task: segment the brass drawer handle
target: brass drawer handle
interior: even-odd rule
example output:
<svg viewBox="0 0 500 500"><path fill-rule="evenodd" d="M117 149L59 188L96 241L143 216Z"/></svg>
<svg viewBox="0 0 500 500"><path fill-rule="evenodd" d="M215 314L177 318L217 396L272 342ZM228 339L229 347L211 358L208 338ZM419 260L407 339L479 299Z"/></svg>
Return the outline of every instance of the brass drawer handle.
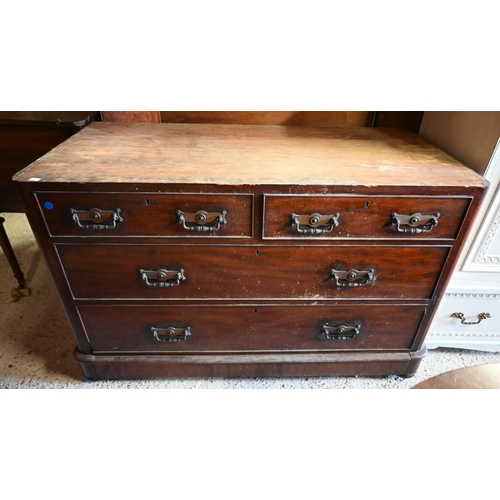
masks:
<svg viewBox="0 0 500 500"><path fill-rule="evenodd" d="M76 222L79 227L85 229L102 230L115 228L117 222L123 222L123 218L119 215L121 211L118 207L116 210L101 210L97 208L93 208L89 210L78 210L70 208L73 220Z"/></svg>
<svg viewBox="0 0 500 500"><path fill-rule="evenodd" d="M456 312L451 315L451 317L458 318L460 319L462 324L467 325L473 325L478 324L483 320L490 318L492 316L488 313L480 313L478 316L478 320L476 321L467 322L464 314L460 312Z"/></svg>
<svg viewBox="0 0 500 500"><path fill-rule="evenodd" d="M327 339L332 340L345 340L352 339L360 333L361 325L348 325L342 324L334 326L328 326L328 324L324 324L321 328L321 332Z"/></svg>
<svg viewBox="0 0 500 500"><path fill-rule="evenodd" d="M191 335L191 331L189 326L185 328L180 328L168 327L162 328L150 327L154 337L157 341L166 342L166 341L171 342L183 341L187 340L187 337Z"/></svg>
<svg viewBox="0 0 500 500"><path fill-rule="evenodd" d="M415 234L430 232L438 223L439 213L424 215L420 213L416 213L409 215L401 215L393 212L392 217L392 224L397 226L397 232ZM409 226L405 228L400 226Z"/></svg>
<svg viewBox="0 0 500 500"><path fill-rule="evenodd" d="M219 230L221 226L227 223L226 214L227 216L227 211L223 210L222 212L212 212L212 213L201 210L197 212L184 212L180 210L177 210L177 215L179 219L179 223L187 230L192 231L198 231L202 232L215 231Z"/></svg>
<svg viewBox="0 0 500 500"><path fill-rule="evenodd" d="M342 287L354 287L365 286L375 281L375 270L373 269L364 270L360 271L355 269L351 269L346 271L331 269L330 273L333 277L337 286Z"/></svg>
<svg viewBox="0 0 500 500"><path fill-rule="evenodd" d="M159 287L167 287L178 286L180 282L186 279L184 273L184 269L176 270L156 269L158 270L146 270L140 269L139 271L143 280L145 281L148 286Z"/></svg>
<svg viewBox="0 0 500 500"><path fill-rule="evenodd" d="M314 213L309 215L298 215L291 212L290 216L292 224L296 229L298 233L305 234L320 235L318 234L330 233L333 229L339 225L338 218L339 220L340 214L339 213L331 215L322 215L318 213Z"/></svg>

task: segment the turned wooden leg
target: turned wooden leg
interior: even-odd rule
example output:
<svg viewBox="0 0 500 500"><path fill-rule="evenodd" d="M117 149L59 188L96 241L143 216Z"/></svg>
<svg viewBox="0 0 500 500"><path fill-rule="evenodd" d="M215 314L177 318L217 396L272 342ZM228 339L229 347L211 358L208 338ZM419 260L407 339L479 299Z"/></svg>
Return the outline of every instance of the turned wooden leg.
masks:
<svg viewBox="0 0 500 500"><path fill-rule="evenodd" d="M14 276L17 280L19 285L18 289L13 290L11 294L14 298L19 298L24 295L25 296L30 295L30 291L25 285L25 280L24 275L20 267L11 245L4 227L4 218L0 216L0 245L14 274Z"/></svg>

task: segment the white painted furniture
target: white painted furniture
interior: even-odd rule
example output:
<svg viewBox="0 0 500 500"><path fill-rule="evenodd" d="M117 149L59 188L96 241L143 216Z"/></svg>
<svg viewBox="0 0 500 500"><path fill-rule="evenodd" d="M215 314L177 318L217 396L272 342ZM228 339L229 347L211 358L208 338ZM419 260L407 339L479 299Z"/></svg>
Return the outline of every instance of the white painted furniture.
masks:
<svg viewBox="0 0 500 500"><path fill-rule="evenodd" d="M454 272L446 290L446 294L437 312L430 329L426 342L427 348L447 347L496 352L500 352L500 141L499 139L484 172L480 172L490 181L491 185L476 222L470 233ZM463 324L461 318L453 317L454 313L462 313L467 324ZM441 147L453 155L453 145L448 148L441 143ZM478 148L477 144L480 139L476 138L474 145ZM481 318L482 313L491 316ZM457 114L455 118L459 119L461 115ZM424 137L429 137L424 133Z"/></svg>

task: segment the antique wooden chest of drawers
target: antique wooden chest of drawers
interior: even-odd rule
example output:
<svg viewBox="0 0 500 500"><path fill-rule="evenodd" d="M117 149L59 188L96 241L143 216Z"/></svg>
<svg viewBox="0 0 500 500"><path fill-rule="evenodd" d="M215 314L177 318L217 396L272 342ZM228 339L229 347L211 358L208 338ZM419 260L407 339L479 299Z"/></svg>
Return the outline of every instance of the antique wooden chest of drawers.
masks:
<svg viewBox="0 0 500 500"><path fill-rule="evenodd" d="M76 338L75 356L88 378L376 375L413 376L426 352L425 335L459 251L488 184L483 178L413 133L395 129L201 125L93 123L15 176L30 223L49 268Z"/></svg>

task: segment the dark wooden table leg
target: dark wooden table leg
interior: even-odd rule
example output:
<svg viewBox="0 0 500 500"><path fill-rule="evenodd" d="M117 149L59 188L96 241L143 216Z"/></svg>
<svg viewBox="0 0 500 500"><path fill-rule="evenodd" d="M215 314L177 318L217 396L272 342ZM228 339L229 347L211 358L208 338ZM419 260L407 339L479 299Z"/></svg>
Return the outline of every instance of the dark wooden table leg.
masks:
<svg viewBox="0 0 500 500"><path fill-rule="evenodd" d="M11 294L13 298L19 299L20 297L30 295L30 290L26 287L24 275L20 267L11 245L4 227L4 218L0 216L0 245L8 261L16 279L17 279L19 285L17 289L12 290Z"/></svg>

